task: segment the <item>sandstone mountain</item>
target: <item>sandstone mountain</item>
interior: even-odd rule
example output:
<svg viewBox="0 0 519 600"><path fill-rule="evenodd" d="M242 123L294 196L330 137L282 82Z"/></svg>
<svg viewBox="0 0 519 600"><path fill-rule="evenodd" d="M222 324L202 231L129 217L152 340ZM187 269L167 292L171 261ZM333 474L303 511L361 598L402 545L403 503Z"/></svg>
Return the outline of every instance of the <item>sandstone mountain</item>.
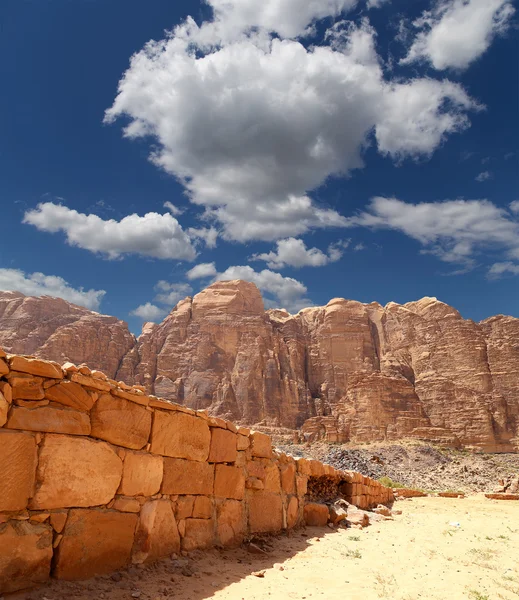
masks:
<svg viewBox="0 0 519 600"><path fill-rule="evenodd" d="M110 377L144 385L150 393L245 424L259 424L298 429L305 438L357 442L392 440L408 437L490 451L519 451L519 319L499 315L478 323L463 319L455 309L431 297L401 305L392 302L385 306L334 298L326 306L306 308L294 316L282 310L265 310L260 293L254 285L243 281L217 282L193 297L182 300L160 324L146 324L137 340L123 322L53 298L33 298L10 292L0 293L0 345L9 352L24 353L59 361L69 360L103 370Z"/></svg>

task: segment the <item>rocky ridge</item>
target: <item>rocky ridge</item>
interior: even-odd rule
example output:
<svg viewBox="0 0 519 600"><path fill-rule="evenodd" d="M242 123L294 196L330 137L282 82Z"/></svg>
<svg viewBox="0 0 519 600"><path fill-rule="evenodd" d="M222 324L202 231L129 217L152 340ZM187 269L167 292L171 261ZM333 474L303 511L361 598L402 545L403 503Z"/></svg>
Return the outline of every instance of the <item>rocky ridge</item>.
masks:
<svg viewBox="0 0 519 600"><path fill-rule="evenodd" d="M412 438L454 447L471 447L486 451L511 452L519 448L519 318L494 316L479 323L463 319L457 310L431 297L404 304L368 304L335 298L325 306L304 309L294 316L283 310L265 310L260 292L253 284L242 281L216 282L192 298L182 299L161 324L145 324L141 335L135 340L124 322L77 307L58 299L25 297L17 293L0 293L0 344L9 351L30 354L61 362L68 360L104 370L111 377L143 385L147 392L242 423L297 429L305 441L326 440L332 442L376 442Z"/></svg>

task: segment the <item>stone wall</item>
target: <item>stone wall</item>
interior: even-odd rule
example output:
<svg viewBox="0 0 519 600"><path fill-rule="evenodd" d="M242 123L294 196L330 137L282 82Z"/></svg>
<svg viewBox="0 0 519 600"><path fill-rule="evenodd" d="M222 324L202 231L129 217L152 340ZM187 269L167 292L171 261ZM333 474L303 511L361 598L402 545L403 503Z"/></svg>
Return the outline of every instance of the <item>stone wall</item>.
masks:
<svg viewBox="0 0 519 600"><path fill-rule="evenodd" d="M5 353L0 348L0 593L27 588L53 577L74 580L111 572L133 562L140 563L176 553L214 546L236 545L253 533L275 532L303 524L305 502L339 496L362 508L393 501L392 491L357 473L339 471L321 462L296 459L273 450L270 437L208 415L144 393L144 388L110 380L103 373L68 363L64 365Z"/></svg>

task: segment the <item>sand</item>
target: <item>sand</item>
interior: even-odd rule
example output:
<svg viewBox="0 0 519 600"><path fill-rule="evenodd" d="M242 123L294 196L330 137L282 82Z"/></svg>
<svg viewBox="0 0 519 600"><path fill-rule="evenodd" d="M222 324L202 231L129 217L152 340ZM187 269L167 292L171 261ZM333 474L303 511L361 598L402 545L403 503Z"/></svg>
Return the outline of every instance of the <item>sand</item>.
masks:
<svg viewBox="0 0 519 600"><path fill-rule="evenodd" d="M396 502L394 508L403 512L393 520L378 523L363 530L308 528L272 539L268 555L255 555L242 548L226 551L213 550L180 561L165 560L146 568L131 568L118 583L106 578L71 584L57 582L16 598L59 600L66 598L123 600L138 597L142 600L199 600L210 598L217 600L312 599L339 600L364 600L386 598L401 600L448 600L460 598L478 600L519 599L519 501L492 501L479 495L462 499L449 499L430 497ZM255 576L252 572L261 572L263 577Z"/></svg>

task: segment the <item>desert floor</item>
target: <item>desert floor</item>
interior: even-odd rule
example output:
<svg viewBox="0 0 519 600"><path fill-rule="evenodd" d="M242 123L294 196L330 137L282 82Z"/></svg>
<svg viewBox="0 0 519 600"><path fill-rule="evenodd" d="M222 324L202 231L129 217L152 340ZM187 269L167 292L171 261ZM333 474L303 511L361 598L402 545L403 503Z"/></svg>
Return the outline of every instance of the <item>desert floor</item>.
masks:
<svg viewBox="0 0 519 600"><path fill-rule="evenodd" d="M460 598L478 600L519 599L519 501L492 501L479 495L464 499L422 498L397 502L393 509L403 511L394 520L378 523L362 530L340 528L336 530L311 528L268 540L268 554L252 554L243 548L227 551L214 550L185 559L174 560L168 559L144 568L132 567L118 575L77 583L56 582L28 593L14 595L9 598L60 600L67 598L125 600L135 598L142 600L200 600L208 598L219 600L309 599L342 600L390 598L400 600L430 599L447 600Z"/></svg>

